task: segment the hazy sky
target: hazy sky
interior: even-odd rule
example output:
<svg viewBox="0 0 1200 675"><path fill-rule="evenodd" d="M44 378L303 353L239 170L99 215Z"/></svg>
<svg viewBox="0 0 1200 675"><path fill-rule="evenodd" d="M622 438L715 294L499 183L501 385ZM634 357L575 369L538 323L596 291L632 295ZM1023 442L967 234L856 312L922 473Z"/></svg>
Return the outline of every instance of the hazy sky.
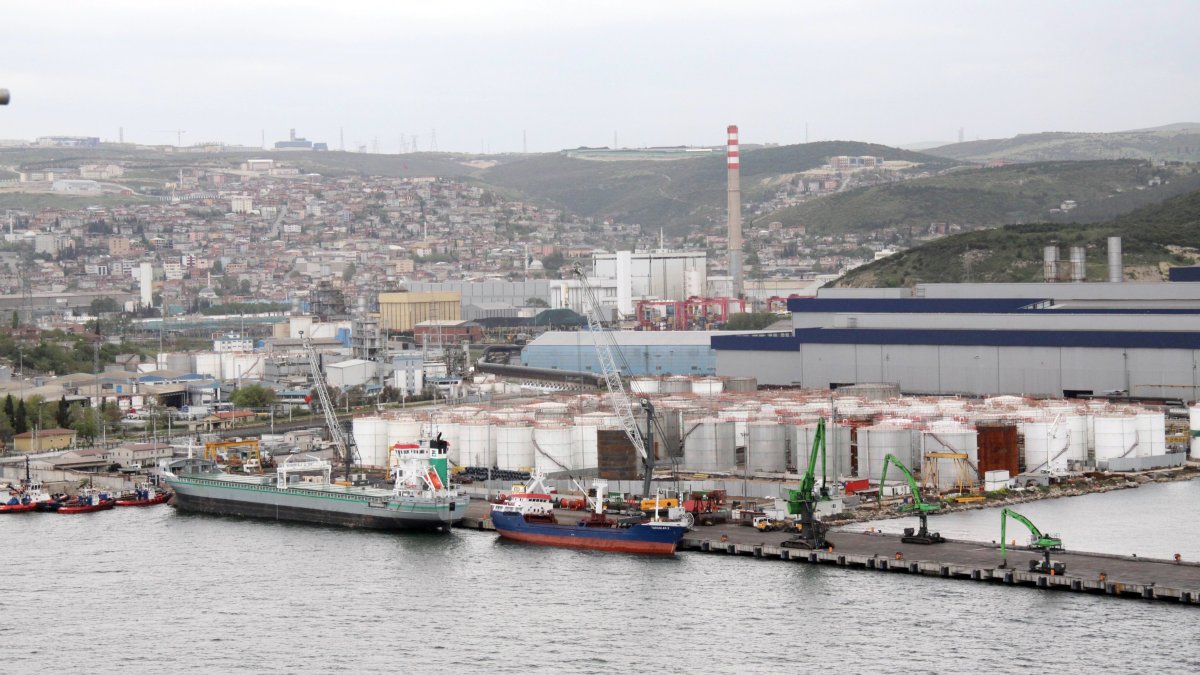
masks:
<svg viewBox="0 0 1200 675"><path fill-rule="evenodd" d="M898 144L935 140L954 141L961 126L968 140L1049 130L1110 131L1200 120L1200 0L931 2L673 1L363 1L3 0L0 6L0 86L12 90L12 104L0 110L0 140L55 134L92 135L115 141L122 125L126 142L175 143L181 128L185 145L210 139L252 145L284 139L289 129L337 149L342 128L346 147L399 151L401 135L418 137L418 148L427 151L434 129L439 151L521 151L525 133L529 152L612 144L616 132L620 146L723 144L726 124L740 124L743 142L797 143L809 140L846 139Z"/></svg>

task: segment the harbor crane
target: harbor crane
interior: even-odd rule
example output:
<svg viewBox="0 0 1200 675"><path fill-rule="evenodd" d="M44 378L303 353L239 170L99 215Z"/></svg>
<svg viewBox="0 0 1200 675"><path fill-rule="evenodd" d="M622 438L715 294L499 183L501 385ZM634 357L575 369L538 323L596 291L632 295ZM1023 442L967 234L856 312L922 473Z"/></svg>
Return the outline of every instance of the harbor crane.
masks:
<svg viewBox="0 0 1200 675"><path fill-rule="evenodd" d="M595 346L598 359L611 403L624 431L642 460L644 473L642 497L649 497L655 461L653 446L654 407L650 401L644 398L639 401L641 407L646 413L647 420L645 433L638 427L633 409L633 403L626 391L613 352L620 353L620 349L612 332L604 326L598 299L580 264L576 263L573 268L573 273L580 281L584 294L585 313Z"/></svg>
<svg viewBox="0 0 1200 675"><path fill-rule="evenodd" d="M789 490L788 514L800 516L800 530L798 535L781 543L784 548L826 549L834 546L825 538L829 527L817 518L815 513L817 502L830 500L826 477L825 450L825 418L821 417L818 422L806 469L798 489ZM816 477L815 473L818 454L821 460L821 482L819 491L816 486Z"/></svg>
<svg viewBox="0 0 1200 675"><path fill-rule="evenodd" d="M354 457L353 440L340 425L331 402L325 380L320 370L318 357L310 339L300 330L301 340L309 362L311 375L318 395L319 401L330 436L330 440L334 443L337 455L345 462L345 478L349 480Z"/></svg>
<svg viewBox="0 0 1200 675"><path fill-rule="evenodd" d="M1002 561L999 568L1007 568L1006 529L1007 519L1011 517L1024 525L1031 533L1030 548L1039 549L1045 554L1042 560L1034 559L1029 561L1029 568L1031 572L1060 575L1066 573L1066 564L1058 561L1052 561L1050 557L1052 551L1062 551L1062 539L1056 536L1042 533L1029 519L1013 510L1004 507L1001 512L1001 545Z"/></svg>
<svg viewBox="0 0 1200 675"><path fill-rule="evenodd" d="M939 533L929 531L927 522L928 514L936 512L941 508L940 504L930 504L922 501L917 483L911 471L893 455L886 454L879 486L878 502L882 502L882 487L886 479L887 469L889 464L896 466L905 476L909 485L913 503L902 505L898 510L902 512L916 512L919 519L919 529L905 528L902 542L917 544L936 544L946 541Z"/></svg>

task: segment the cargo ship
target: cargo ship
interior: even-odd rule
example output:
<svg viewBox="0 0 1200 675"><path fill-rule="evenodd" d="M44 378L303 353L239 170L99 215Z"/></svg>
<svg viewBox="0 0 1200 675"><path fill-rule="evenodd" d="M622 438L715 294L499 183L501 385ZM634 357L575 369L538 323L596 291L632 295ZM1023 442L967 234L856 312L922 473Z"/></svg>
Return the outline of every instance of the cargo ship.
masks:
<svg viewBox="0 0 1200 675"><path fill-rule="evenodd" d="M506 503L492 505L491 519L496 531L504 538L536 544L619 552L670 555L675 553L678 544L688 530L687 524L680 521L629 519L620 520L609 517L603 511L602 499L590 500L595 508L587 516L573 523L560 523L553 510L554 503L551 495L541 492L527 491L512 495ZM606 482L595 481L596 494L603 494Z"/></svg>
<svg viewBox="0 0 1200 675"><path fill-rule="evenodd" d="M165 473L164 478L174 491L174 505L180 511L387 530L411 529L446 530L465 516L470 497L450 485L447 455L448 443L439 437L414 443L393 445L389 456L393 485L391 489L337 484L330 480L331 462L311 456L292 455L278 466L274 475L244 475L221 471L213 461L195 459L181 460L178 469Z"/></svg>

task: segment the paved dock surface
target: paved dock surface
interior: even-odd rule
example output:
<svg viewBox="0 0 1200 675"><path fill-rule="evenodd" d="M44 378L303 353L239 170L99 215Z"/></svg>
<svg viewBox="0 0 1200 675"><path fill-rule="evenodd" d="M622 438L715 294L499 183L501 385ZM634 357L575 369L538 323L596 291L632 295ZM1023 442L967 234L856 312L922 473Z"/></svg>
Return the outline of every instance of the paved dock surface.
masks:
<svg viewBox="0 0 1200 675"><path fill-rule="evenodd" d="M898 535L833 531L828 536L834 550L813 551L781 547L782 543L795 535L781 532L760 532L748 526L727 523L694 528L681 542L680 550L739 555L932 576L1102 594L1123 597L1164 600L1200 606L1200 564L1113 555L1066 551L1052 552L1052 559L1066 564L1066 575L1049 575L1029 572L1029 561L1043 558L1039 551L1009 547L1007 568L1000 568L1001 556L998 543L953 540L933 545L905 544ZM491 506L482 500L473 500L462 526L474 529L493 529L487 515ZM579 511L557 511L564 520L580 517Z"/></svg>

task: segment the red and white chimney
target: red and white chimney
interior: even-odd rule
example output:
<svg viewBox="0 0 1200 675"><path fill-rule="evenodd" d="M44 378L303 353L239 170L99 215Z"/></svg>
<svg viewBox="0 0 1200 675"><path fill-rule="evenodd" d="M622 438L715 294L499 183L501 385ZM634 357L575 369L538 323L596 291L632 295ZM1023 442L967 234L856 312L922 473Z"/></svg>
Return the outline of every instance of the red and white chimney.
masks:
<svg viewBox="0 0 1200 675"><path fill-rule="evenodd" d="M740 164L738 130L737 125L728 125L727 130L727 174L728 178L727 189L727 228L729 272L731 280L731 297L743 298L742 239L740 192Z"/></svg>

